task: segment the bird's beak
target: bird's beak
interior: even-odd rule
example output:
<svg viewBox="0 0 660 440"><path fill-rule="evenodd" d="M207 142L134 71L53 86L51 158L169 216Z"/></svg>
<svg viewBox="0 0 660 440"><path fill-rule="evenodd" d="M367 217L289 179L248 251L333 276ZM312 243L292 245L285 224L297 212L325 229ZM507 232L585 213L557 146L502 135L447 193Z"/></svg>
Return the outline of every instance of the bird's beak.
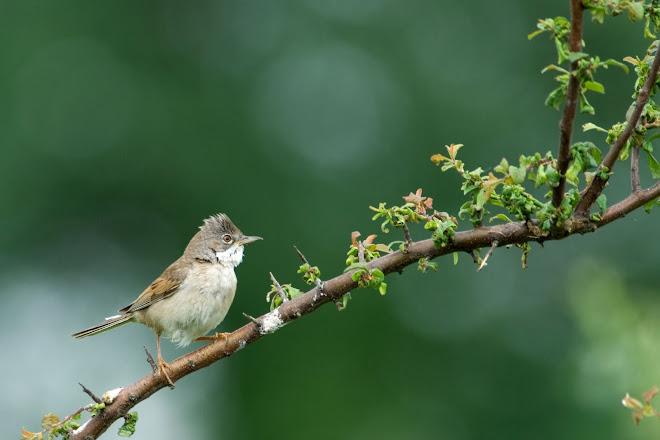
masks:
<svg viewBox="0 0 660 440"><path fill-rule="evenodd" d="M242 245L250 243L261 240L263 240L263 238L256 236L245 236L240 239L240 244Z"/></svg>

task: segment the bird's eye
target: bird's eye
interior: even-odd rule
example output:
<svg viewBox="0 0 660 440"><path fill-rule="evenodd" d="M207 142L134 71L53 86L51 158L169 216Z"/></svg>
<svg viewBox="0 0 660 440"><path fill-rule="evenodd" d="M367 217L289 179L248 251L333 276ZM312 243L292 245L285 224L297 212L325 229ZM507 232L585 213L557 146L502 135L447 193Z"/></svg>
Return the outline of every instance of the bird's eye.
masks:
<svg viewBox="0 0 660 440"><path fill-rule="evenodd" d="M230 243L232 240L231 236L228 234L224 234L222 238L222 240L226 243Z"/></svg>

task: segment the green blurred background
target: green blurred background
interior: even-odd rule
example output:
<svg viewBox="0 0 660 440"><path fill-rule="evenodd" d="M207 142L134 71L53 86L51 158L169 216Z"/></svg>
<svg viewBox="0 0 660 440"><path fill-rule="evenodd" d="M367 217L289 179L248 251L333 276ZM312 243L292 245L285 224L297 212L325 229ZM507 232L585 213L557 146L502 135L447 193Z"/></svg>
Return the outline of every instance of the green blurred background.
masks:
<svg viewBox="0 0 660 440"><path fill-rule="evenodd" d="M451 142L466 144L460 154L470 168L492 169L504 155L514 162L520 154L556 150L559 113L542 107L546 95L554 86L552 73L540 75L542 67L556 61L553 45L545 36L527 41L537 19L568 14L569 2L492 1L296 0L277 2L237 1L54 2L6 0L0 3L0 200L4 211L0 219L0 296L2 344L0 418L5 438L18 438L21 426L36 431L44 412L66 415L88 402L77 381L98 393L135 381L150 371L141 346L156 350L153 332L137 324L80 341L68 335L96 323L130 302L181 252L205 216L226 211L243 231L266 239L247 248L236 300L219 331L230 331L246 323L241 311L257 316L267 311L268 272L300 287L294 244L328 277L341 273L352 230L379 234L368 205L401 203L401 197L422 186L438 208L455 214L462 202L458 175L441 173L428 159ZM140 418L134 438L443 439L610 439L656 437L660 427L653 419L636 428L619 401L627 391L638 395L660 381L657 251L652 235L658 216L636 212L595 234L533 247L527 271L520 268L520 250L498 249L480 274L468 255L440 259L438 273L422 275L413 267L388 278L388 295L359 290L343 313L328 305L225 360L186 378L137 406ZM642 29L622 17L585 28L586 50L608 59L643 54L650 42L642 39ZM612 68L599 74L608 94L590 97L598 115L587 120L606 126L624 118L635 77ZM626 164L618 181L606 191L611 204L629 192ZM166 341L163 354L168 361L187 352ZM576 138L603 142L602 136L580 134ZM425 230L413 229L413 239L427 238ZM395 230L383 242L402 239ZM105 436L116 437L116 425Z"/></svg>

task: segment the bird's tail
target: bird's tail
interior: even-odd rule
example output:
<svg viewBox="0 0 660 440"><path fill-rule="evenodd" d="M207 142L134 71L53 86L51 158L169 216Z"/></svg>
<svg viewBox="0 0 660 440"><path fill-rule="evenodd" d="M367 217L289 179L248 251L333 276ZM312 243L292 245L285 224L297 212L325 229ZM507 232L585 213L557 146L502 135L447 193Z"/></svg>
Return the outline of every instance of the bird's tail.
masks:
<svg viewBox="0 0 660 440"><path fill-rule="evenodd" d="M122 325L132 321L133 315L132 313L128 313L123 315L118 315L106 318L104 322L95 326L73 334L72 336L75 338L82 338L100 333Z"/></svg>

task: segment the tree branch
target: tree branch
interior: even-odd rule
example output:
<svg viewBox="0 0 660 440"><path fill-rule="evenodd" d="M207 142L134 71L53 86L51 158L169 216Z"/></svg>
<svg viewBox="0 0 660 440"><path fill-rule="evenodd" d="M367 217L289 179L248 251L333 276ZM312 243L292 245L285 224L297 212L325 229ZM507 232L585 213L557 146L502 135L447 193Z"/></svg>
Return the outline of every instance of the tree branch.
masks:
<svg viewBox="0 0 660 440"><path fill-rule="evenodd" d="M559 124L560 135L557 168L560 178L558 186L553 189L552 201L555 208L559 207L564 196L566 177L565 177L571 157L571 143L572 133L576 111L579 100L579 79L573 73L577 71L578 67L578 60L571 62L570 69L571 73L568 84L567 89L562 117ZM582 51L583 17L583 9L582 0L571 0L571 31L570 35L569 48L572 53Z"/></svg>
<svg viewBox="0 0 660 440"><path fill-rule="evenodd" d="M251 322L227 335L227 339L219 340L181 357L169 363L169 375L174 383L183 377L233 354L267 334L272 333L286 324L312 312L324 304L340 300L342 296L357 287L357 283L351 279L352 271L324 282L322 291L318 286L297 298L283 303L280 307L257 318L251 318ZM571 231L542 231L538 226L538 222L529 221L525 223L514 222L456 233L453 241L444 247L436 248L433 241L429 239L410 244L406 252L396 251L367 263L368 270L379 269L385 273L400 272L406 267L417 263L420 258L434 258L455 252L473 253L475 249L494 245L503 246L535 241L558 240L579 233L592 232L596 230L595 224L587 220L576 219L571 221ZM157 373L152 373L122 389L113 401L98 414L71 434L70 440L88 440L98 438L114 421L127 415L133 407L159 390L168 386L167 381ZM608 209L597 226L603 226L638 208L645 203L660 195L660 182L650 188L636 193Z"/></svg>
<svg viewBox="0 0 660 440"><path fill-rule="evenodd" d="M639 93L634 109L629 118L626 126L620 137L612 144L610 150L603 159L599 167L598 171L603 171L607 168L607 173L611 172L614 164L623 148L632 134L638 123L644 108L649 99L651 90L656 82L660 65L660 50L657 50L646 80L642 88ZM578 204L573 215L576 218L584 218L588 217L591 208L595 201L601 193L606 184L608 179L602 179L598 172L591 182L582 198Z"/></svg>
<svg viewBox="0 0 660 440"><path fill-rule="evenodd" d="M639 163L641 146L636 146L632 149L631 156L631 182L632 192L634 193L640 190L641 188L639 170Z"/></svg>
<svg viewBox="0 0 660 440"><path fill-rule="evenodd" d="M623 217L627 214L637 209L646 203L660 196L660 182L659 182L647 189L638 191L633 193L628 197L620 202L608 208L606 212L601 217L598 227L601 227L613 221Z"/></svg>

